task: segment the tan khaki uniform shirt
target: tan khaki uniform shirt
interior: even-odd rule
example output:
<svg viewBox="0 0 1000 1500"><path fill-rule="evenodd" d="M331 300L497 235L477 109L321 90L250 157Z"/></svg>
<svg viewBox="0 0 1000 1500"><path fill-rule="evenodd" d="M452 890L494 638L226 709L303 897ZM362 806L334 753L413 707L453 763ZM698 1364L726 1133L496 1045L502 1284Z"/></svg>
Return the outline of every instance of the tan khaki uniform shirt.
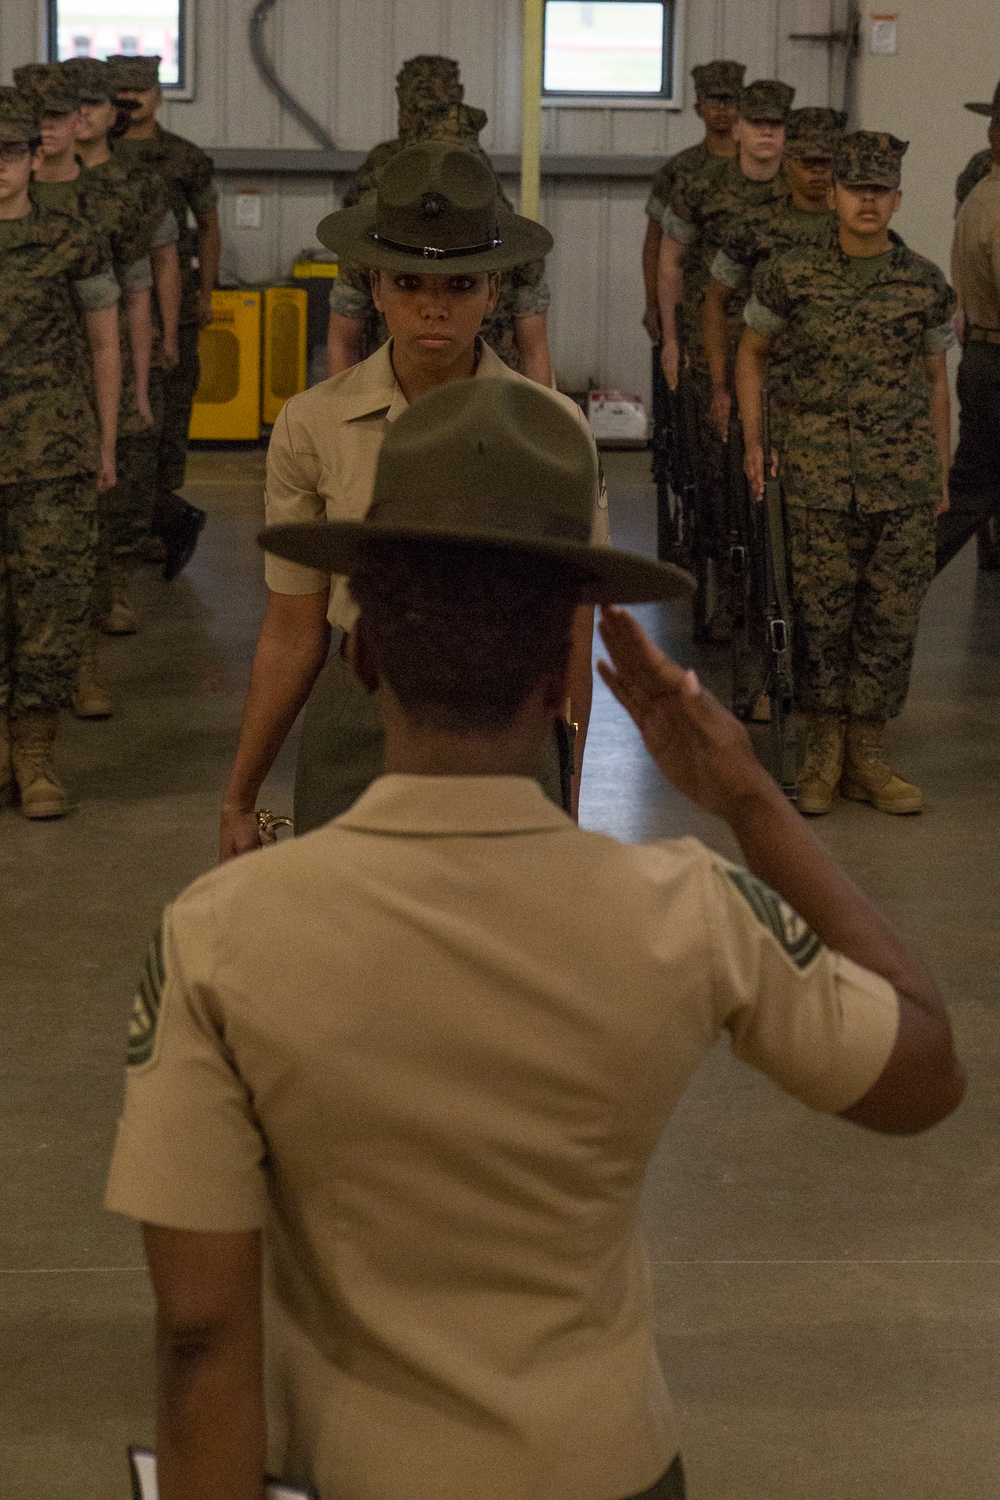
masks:
<svg viewBox="0 0 1000 1500"><path fill-rule="evenodd" d="M265 502L267 524L363 519L370 505L379 450L389 426L408 406L392 368L390 343L361 363L293 397L284 406L274 426L268 450ZM358 613L348 592L346 579L267 555L264 575L271 591L291 595L315 593L331 587L329 622L343 630L350 630ZM507 367L489 347L481 343L476 378L527 381L525 377ZM609 545L607 498L599 473L595 449L595 517L592 541L597 545ZM580 407L560 393L548 393L586 426Z"/></svg>
<svg viewBox="0 0 1000 1500"><path fill-rule="evenodd" d="M678 1449L678 1431L654 1350L650 1273L637 1222L644 1172L669 1115L702 1057L724 1031L735 1053L816 1111L841 1112L865 1094L885 1067L898 1029L898 999L886 982L827 950L774 892L692 839L635 847L577 828L529 779L387 775L374 783L345 815L308 835L227 863L195 883L169 910L135 1002L126 1095L108 1188L108 1207L140 1220L196 1232L265 1231L269 1466L291 1483L315 1484L325 1500L609 1500L643 1490L666 1470Z"/></svg>
<svg viewBox="0 0 1000 1500"><path fill-rule="evenodd" d="M967 326L1000 331L1000 166L994 165L988 176L975 186L963 203L956 221L954 243L954 264Z"/></svg>

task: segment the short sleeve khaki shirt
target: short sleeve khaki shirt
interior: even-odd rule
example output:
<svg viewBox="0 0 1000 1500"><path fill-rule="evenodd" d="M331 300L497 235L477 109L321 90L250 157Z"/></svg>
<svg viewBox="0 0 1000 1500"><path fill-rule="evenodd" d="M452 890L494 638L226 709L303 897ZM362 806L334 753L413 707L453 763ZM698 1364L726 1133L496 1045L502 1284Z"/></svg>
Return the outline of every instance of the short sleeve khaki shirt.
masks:
<svg viewBox="0 0 1000 1500"><path fill-rule="evenodd" d="M699 1061L724 1032L736 1054L815 1110L839 1113L864 1096L884 1068L896 1039L899 1001L886 982L827 950L773 891L691 839L637 847L579 829L527 779L386 775L342 817L309 835L225 864L198 881L171 908L135 1000L126 1095L107 1193L108 1206L139 1220L202 1233L265 1230L270 1467L288 1481L357 1500L602 1500L642 1491L669 1467L679 1436L654 1349L650 1275L638 1223L643 1176L667 1120Z"/></svg>
<svg viewBox="0 0 1000 1500"><path fill-rule="evenodd" d="M967 326L1000 331L1000 166L994 165L988 176L974 187L963 203L956 222L954 241L954 263L959 284Z"/></svg>
<svg viewBox="0 0 1000 1500"><path fill-rule="evenodd" d="M379 450L388 427L408 405L393 372L390 343L361 363L289 399L273 427L268 451L265 502L267 524L362 519L370 505ZM331 588L329 622L343 630L351 630L357 613L345 579L267 555L264 576L272 592L304 595ZM481 344L476 378L526 380L507 366L488 346ZM593 543L600 546L609 544L607 499L602 480L595 478ZM581 409L567 397L552 391L551 397L586 425ZM595 451L595 477L600 474Z"/></svg>

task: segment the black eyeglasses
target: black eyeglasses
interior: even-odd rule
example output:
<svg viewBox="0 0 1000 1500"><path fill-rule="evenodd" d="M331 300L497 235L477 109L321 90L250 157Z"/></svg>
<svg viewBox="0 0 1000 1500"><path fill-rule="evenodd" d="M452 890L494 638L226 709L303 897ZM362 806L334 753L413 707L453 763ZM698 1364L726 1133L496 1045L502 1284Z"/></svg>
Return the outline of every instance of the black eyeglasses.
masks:
<svg viewBox="0 0 1000 1500"><path fill-rule="evenodd" d="M31 142L20 141L16 142L0 142L0 162L13 163L24 159L32 154L35 148Z"/></svg>

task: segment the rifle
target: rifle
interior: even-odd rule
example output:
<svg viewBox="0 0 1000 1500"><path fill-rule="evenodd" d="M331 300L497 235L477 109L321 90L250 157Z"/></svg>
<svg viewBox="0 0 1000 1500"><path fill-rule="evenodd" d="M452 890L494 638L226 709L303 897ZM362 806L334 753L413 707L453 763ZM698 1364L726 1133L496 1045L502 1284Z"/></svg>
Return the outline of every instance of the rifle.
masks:
<svg viewBox="0 0 1000 1500"><path fill-rule="evenodd" d="M797 746L792 732L791 717L794 706L794 683L792 667L792 612L788 576L787 547L780 480L771 474L771 433L769 395L765 387L761 396L762 440L764 455L764 494L760 512L763 525L763 550L764 615L768 645L768 687L771 703L772 752L775 778L789 795L793 793L797 770Z"/></svg>
<svg viewBox="0 0 1000 1500"><path fill-rule="evenodd" d="M653 421L651 443L651 472L657 495L657 556L659 560L674 562L687 567L689 555L685 517L685 477L681 454L677 394L669 389L661 365L661 347L658 343L652 349L652 395Z"/></svg>
<svg viewBox="0 0 1000 1500"><path fill-rule="evenodd" d="M715 602L713 597L716 581L714 566L719 556L717 530L711 496L703 475L701 463L701 434L699 428L698 398L689 370L682 361L677 391L671 394L675 404L678 447L682 479L680 496L688 567L696 578L696 590L692 600L692 634L695 641L704 639Z"/></svg>
<svg viewBox="0 0 1000 1500"><path fill-rule="evenodd" d="M752 718L754 705L766 686L767 667L762 643L759 606L764 594L759 564L762 553L760 525L745 476L743 430L739 418L734 416L730 423L726 454L726 542L732 578L731 600L734 617L732 712L744 722Z"/></svg>

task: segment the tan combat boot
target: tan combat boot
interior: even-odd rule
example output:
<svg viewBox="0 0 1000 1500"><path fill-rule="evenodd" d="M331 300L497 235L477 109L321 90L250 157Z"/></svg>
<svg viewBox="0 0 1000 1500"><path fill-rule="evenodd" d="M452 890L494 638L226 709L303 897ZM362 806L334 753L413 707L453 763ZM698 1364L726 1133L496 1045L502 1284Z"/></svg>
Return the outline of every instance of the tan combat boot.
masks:
<svg viewBox="0 0 1000 1500"><path fill-rule="evenodd" d="M69 797L58 779L52 761L52 753L58 717L55 711L31 710L18 715L11 720L11 756L24 815L30 819L63 817L70 809Z"/></svg>
<svg viewBox="0 0 1000 1500"><path fill-rule="evenodd" d="M805 755L796 786L796 805L801 813L811 816L820 816L829 812L841 777L844 753L845 736L844 723L838 715L821 714L808 716L806 723Z"/></svg>
<svg viewBox="0 0 1000 1500"><path fill-rule="evenodd" d="M131 600L129 585L132 568L131 563L120 559L114 559L111 564L112 607L101 622L101 628L106 635L129 635L137 632L139 624L137 615Z"/></svg>
<svg viewBox="0 0 1000 1500"><path fill-rule="evenodd" d="M8 720L6 711L0 711L0 808L7 806L13 801L15 785L11 757L11 752Z"/></svg>
<svg viewBox="0 0 1000 1500"><path fill-rule="evenodd" d="M845 762L841 789L844 796L850 799L869 802L878 810L893 814L914 814L923 811L923 800L920 788L897 775L887 763L884 751L884 725L877 720L850 718L847 727Z"/></svg>
<svg viewBox="0 0 1000 1500"><path fill-rule="evenodd" d="M91 627L87 634L72 703L73 714L80 719L101 719L109 717L113 712L113 705L110 695L99 679L97 663L97 651L102 632Z"/></svg>

